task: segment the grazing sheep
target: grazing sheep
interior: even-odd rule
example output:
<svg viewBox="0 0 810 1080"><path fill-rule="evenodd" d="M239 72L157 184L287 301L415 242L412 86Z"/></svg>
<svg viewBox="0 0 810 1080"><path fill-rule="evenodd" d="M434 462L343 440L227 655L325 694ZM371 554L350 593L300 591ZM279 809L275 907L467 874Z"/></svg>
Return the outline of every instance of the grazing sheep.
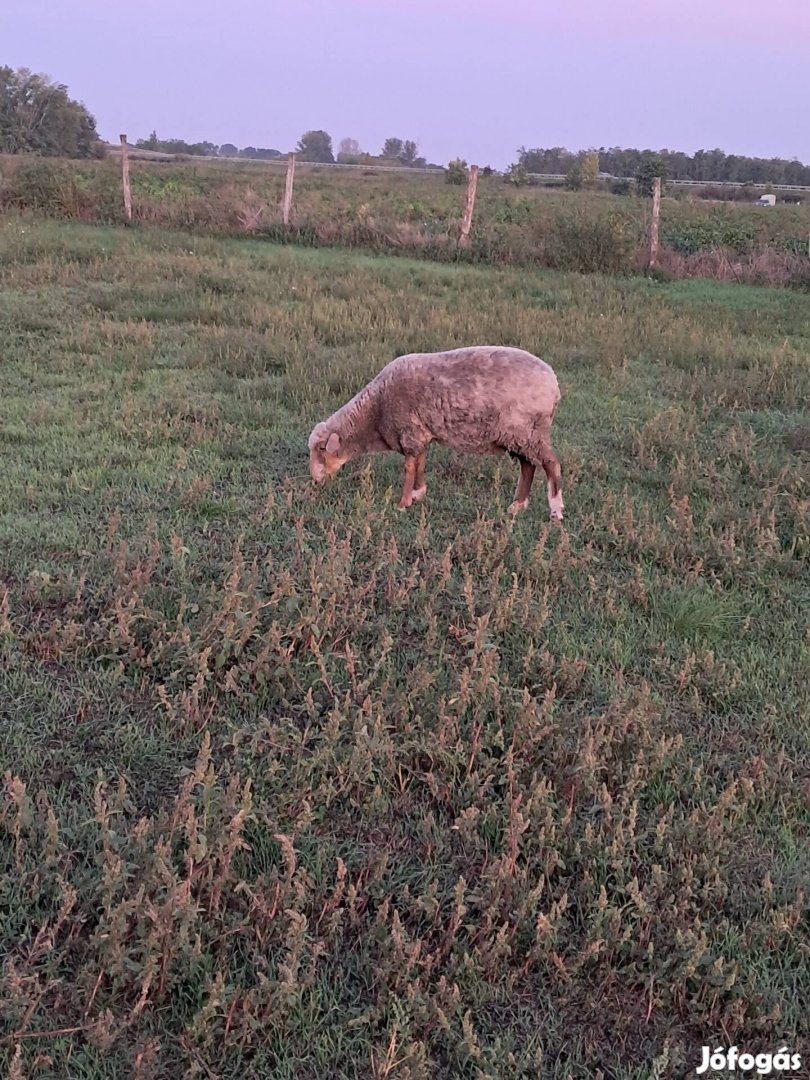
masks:
<svg viewBox="0 0 810 1080"><path fill-rule="evenodd" d="M510 514L526 508L536 467L541 465L547 476L548 501L552 519L563 519L561 471L550 441L551 424L560 396L556 375L546 362L523 350L510 347L476 346L435 353L417 353L400 356L389 363L367 386L328 419L316 425L309 438L311 478L320 485L352 457L375 452L399 452L405 456L404 485L398 507L403 510L426 495L424 471L427 448L434 441L460 451L481 454L509 453L520 462L521 472Z"/></svg>

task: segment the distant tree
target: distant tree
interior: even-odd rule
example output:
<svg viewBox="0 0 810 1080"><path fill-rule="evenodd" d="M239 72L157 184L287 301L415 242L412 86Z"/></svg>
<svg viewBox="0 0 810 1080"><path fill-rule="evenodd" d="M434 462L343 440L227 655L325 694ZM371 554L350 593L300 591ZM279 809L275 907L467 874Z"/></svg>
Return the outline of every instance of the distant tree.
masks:
<svg viewBox="0 0 810 1080"><path fill-rule="evenodd" d="M582 165L578 156L572 163L566 174L565 181L566 188L570 191L579 191L583 188Z"/></svg>
<svg viewBox="0 0 810 1080"><path fill-rule="evenodd" d="M599 156L597 152L591 150L580 155L581 166L582 186L586 189L591 189L595 186L599 172Z"/></svg>
<svg viewBox="0 0 810 1080"><path fill-rule="evenodd" d="M508 182L516 186L526 186L529 182L529 177L527 167L519 161L510 165L507 174L507 178Z"/></svg>
<svg viewBox="0 0 810 1080"><path fill-rule="evenodd" d="M667 164L661 155L650 153L641 160L636 173L636 187L639 195L648 197L652 195L653 182L656 177L661 177L663 181L667 175Z"/></svg>
<svg viewBox="0 0 810 1080"><path fill-rule="evenodd" d="M344 137L339 144L339 152L338 156L345 156L358 157L361 153L361 149L358 140L350 137Z"/></svg>
<svg viewBox="0 0 810 1080"><path fill-rule="evenodd" d="M571 170L577 155L561 147L546 149L537 148L529 150L522 146L518 151L518 164L523 165L527 173L550 174L566 174Z"/></svg>
<svg viewBox="0 0 810 1080"><path fill-rule="evenodd" d="M418 146L414 140L405 140L398 156L400 160L404 165L413 166L417 156Z"/></svg>
<svg viewBox="0 0 810 1080"><path fill-rule="evenodd" d="M447 184L462 185L466 183L469 175L467 161L460 159L455 159L448 164L445 176L445 180Z"/></svg>
<svg viewBox="0 0 810 1080"><path fill-rule="evenodd" d="M334 162L331 136L324 130L311 130L304 133L298 143L297 152L299 158L303 161L326 163Z"/></svg>
<svg viewBox="0 0 810 1080"><path fill-rule="evenodd" d="M358 140L350 137L346 137L340 140L339 151L336 157L338 163L347 164L361 164L365 157L369 157L369 155L364 155Z"/></svg>
<svg viewBox="0 0 810 1080"><path fill-rule="evenodd" d="M148 139L138 139L135 144L136 148L158 151L162 153L195 156L216 156L219 148L214 143L206 142L191 144L182 139L160 139L153 130Z"/></svg>
<svg viewBox="0 0 810 1080"><path fill-rule="evenodd" d="M382 149L382 157L394 159L399 159L403 151L403 140L398 138L387 138Z"/></svg>
<svg viewBox="0 0 810 1080"><path fill-rule="evenodd" d="M609 149L601 148L599 152L603 169L615 177L622 178L634 177L639 167L643 154L635 149L623 149L614 147Z"/></svg>
<svg viewBox="0 0 810 1080"><path fill-rule="evenodd" d="M599 170L599 155L594 150L578 154L570 167L566 176L566 187L571 190L592 189L595 185Z"/></svg>
<svg viewBox="0 0 810 1080"><path fill-rule="evenodd" d="M0 67L0 153L30 153L46 156L59 156L77 158L101 156L103 149L97 133L95 120L83 104L70 98L66 86L55 83L47 76L33 73L25 68Z"/></svg>
<svg viewBox="0 0 810 1080"><path fill-rule="evenodd" d="M600 147L598 153L601 168L614 178L634 178L649 158L655 156L665 163L666 176L674 180L696 180L706 183L723 182L743 185L747 182L810 185L810 166L795 160L758 158L725 154L721 149L701 150L692 155L666 149L658 151L616 147ZM577 155L561 147L527 149L522 146L518 152L518 161L531 173L567 174L571 171Z"/></svg>
<svg viewBox="0 0 810 1080"><path fill-rule="evenodd" d="M224 157L237 157L239 153L239 150L235 144L226 143L219 146L219 156Z"/></svg>
<svg viewBox="0 0 810 1080"><path fill-rule="evenodd" d="M494 171L491 166L487 165L482 168L481 172L481 176L487 178L492 176Z"/></svg>
<svg viewBox="0 0 810 1080"><path fill-rule="evenodd" d="M237 155L241 158L261 160L269 160L278 158L284 156L278 149L249 146L237 151ZM220 154L224 157L223 148L220 148ZM235 155L226 155L230 157Z"/></svg>

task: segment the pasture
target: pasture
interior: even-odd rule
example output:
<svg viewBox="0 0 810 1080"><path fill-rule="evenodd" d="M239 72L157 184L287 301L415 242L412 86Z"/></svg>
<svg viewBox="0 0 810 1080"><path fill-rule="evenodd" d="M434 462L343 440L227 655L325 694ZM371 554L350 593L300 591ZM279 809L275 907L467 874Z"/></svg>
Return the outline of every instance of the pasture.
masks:
<svg viewBox="0 0 810 1080"><path fill-rule="evenodd" d="M263 163L235 163L201 159L178 164L132 163L133 217L137 223L205 235L254 236L281 243L313 247L350 248L374 253L408 255L436 261L626 274L646 265L646 236L651 200L631 194L619 197L602 190L574 192L538 187L516 187L497 175L480 177L469 246L460 252L458 238L465 188L447 184L442 174L323 170L297 165L291 225L284 227L279 216L285 170ZM810 289L810 204L792 205L781 201L771 210L753 206L754 191L741 203L711 203L693 196L690 189L673 188L662 202L659 276L666 278L704 277L743 283ZM122 222L120 167L116 161L74 162L0 157L0 208L105 225Z"/></svg>
<svg viewBox="0 0 810 1080"><path fill-rule="evenodd" d="M240 240L6 217L0 225L0 701L0 1069L14 1077L513 1078L642 1080L684 1076L700 1063L702 1044L810 1053L810 932L806 915L810 871L810 417L810 303L800 293L735 285L445 264ZM512 461L429 452L427 501L398 514L401 459L377 457L349 464L325 490L307 479L307 433L396 354L476 343L518 344L549 360L563 387L553 438L564 471L565 526L551 526L541 484L524 515L507 516L517 471Z"/></svg>

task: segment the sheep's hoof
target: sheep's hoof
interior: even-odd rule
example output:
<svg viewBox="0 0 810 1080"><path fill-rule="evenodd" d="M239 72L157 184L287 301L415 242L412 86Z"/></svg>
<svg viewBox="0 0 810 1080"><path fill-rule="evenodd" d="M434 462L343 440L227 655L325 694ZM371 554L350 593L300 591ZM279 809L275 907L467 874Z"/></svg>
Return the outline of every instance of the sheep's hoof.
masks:
<svg viewBox="0 0 810 1080"><path fill-rule="evenodd" d="M407 501L400 500L397 505L397 510L402 511L407 510L411 505L411 501Z"/></svg>
<svg viewBox="0 0 810 1080"><path fill-rule="evenodd" d="M412 501L421 501L425 497L427 489L426 484L421 487L413 490L411 498L412 498Z"/></svg>
<svg viewBox="0 0 810 1080"><path fill-rule="evenodd" d="M563 519L563 514L562 510L553 510L550 516L552 522L558 523L562 523Z"/></svg>
<svg viewBox="0 0 810 1080"><path fill-rule="evenodd" d="M508 508L508 513L515 515L528 507L528 498L521 500L515 500Z"/></svg>

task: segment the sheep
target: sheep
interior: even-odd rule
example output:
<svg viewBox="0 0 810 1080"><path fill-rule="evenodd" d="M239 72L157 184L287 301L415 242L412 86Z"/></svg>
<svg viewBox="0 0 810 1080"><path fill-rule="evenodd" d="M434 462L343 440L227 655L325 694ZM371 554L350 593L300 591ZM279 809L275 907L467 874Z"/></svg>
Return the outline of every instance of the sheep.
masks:
<svg viewBox="0 0 810 1080"><path fill-rule="evenodd" d="M359 455L378 452L398 452L405 456L403 490L397 507L403 511L426 496L425 463L428 444L435 442L460 451L479 454L508 453L520 463L520 477L509 511L512 515L526 509L536 467L542 466L546 474L548 502L552 521L563 519L561 470L549 439L553 417L561 396L552 366L527 351L512 347L474 346L433 353L413 353L399 356L386 365L376 377L339 410L315 426L308 440L311 478L320 486L347 462Z"/></svg>

